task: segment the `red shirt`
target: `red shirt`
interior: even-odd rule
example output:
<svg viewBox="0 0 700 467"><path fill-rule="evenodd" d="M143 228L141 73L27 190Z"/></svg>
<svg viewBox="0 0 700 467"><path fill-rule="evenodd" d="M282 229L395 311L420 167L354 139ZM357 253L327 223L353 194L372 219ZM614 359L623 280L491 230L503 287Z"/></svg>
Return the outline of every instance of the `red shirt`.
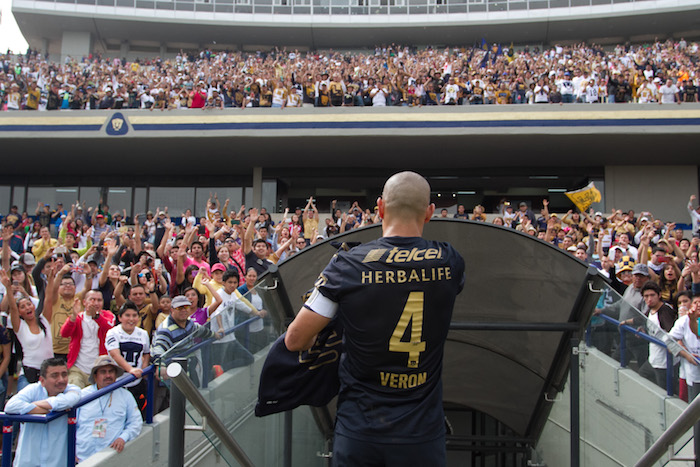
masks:
<svg viewBox="0 0 700 467"><path fill-rule="evenodd" d="M193 91L191 95L192 99L191 108L204 108L206 103L206 93L202 92Z"/></svg>

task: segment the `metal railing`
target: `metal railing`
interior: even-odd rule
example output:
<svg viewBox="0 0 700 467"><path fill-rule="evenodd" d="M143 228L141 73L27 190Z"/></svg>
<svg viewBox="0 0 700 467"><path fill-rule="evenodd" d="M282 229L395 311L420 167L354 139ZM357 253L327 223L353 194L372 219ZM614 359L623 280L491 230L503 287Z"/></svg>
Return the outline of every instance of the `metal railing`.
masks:
<svg viewBox="0 0 700 467"><path fill-rule="evenodd" d="M627 334L631 334L640 338L646 341L657 345L667 349L666 374L666 389L668 397L674 395L674 373L673 369L674 365L673 359L674 357L668 350L668 346L660 340L645 333L631 327L623 324L613 318L603 314L597 315L607 322L618 327L620 338L620 366L626 368L628 362L626 352L627 346L626 344ZM590 325L586 334L586 344L591 347L591 343L589 338L590 334ZM639 362L640 365L644 362Z"/></svg>
<svg viewBox="0 0 700 467"><path fill-rule="evenodd" d="M697 447L697 438L700 433L697 425L700 418L700 397L694 400L673 423L656 441L639 460L634 467L650 467L656 464L664 455L669 453L674 443L678 441L690 428L694 428L695 441ZM682 459L673 459L677 461ZM695 463L697 466L697 459Z"/></svg>
<svg viewBox="0 0 700 467"><path fill-rule="evenodd" d="M213 336L189 347L180 349L174 348L174 352L167 352L158 359L154 360L154 364L160 366L161 364L165 365L175 358L182 357L186 357L199 350L207 347L218 340ZM255 316L232 327L224 332L222 337L230 334L240 329L245 329L244 347L248 348L249 329L249 325L262 318ZM210 357L209 352L202 352L202 374L201 389L207 389L211 372Z"/></svg>
<svg viewBox="0 0 700 467"><path fill-rule="evenodd" d="M88 5L161 10L248 14L309 15L410 15L476 13L540 10L649 2L653 0L37 0L60 4Z"/></svg>
<svg viewBox="0 0 700 467"><path fill-rule="evenodd" d="M209 425L222 443L236 459L241 466L248 467L252 467L253 464L241 447L235 440L226 426L216 414L209 403L207 402L187 374L186 370L176 361L167 366L167 372L168 376L186 398L205 419L207 424Z"/></svg>
<svg viewBox="0 0 700 467"><path fill-rule="evenodd" d="M13 423L38 423L45 424L67 415L68 433L68 444L66 464L71 467L75 465L77 409L127 384L132 382L137 378L133 375L128 375L112 384L83 398L70 411L54 412L44 415L27 414L23 415L0 412L0 421L3 425L2 460L0 467L10 467L12 463ZM155 382L154 377L156 368L161 363L154 359L154 363L143 370L143 377L147 378L148 385L146 399L145 421L148 425L153 423L154 398ZM216 338L210 338L185 349L167 356L167 360L180 356L186 356L215 342ZM203 369L202 388L206 388L210 377L211 367L208 363L208 353L203 351ZM248 325L261 318L253 317L225 331L225 336L241 328L248 329Z"/></svg>
<svg viewBox="0 0 700 467"><path fill-rule="evenodd" d="M2 467L10 467L12 463L13 423L38 423L45 424L62 417L66 416L68 433L66 466L71 467L75 466L76 450L77 416L77 409L137 379L134 375L128 375L112 384L80 399L78 403L68 411L54 412L44 415L25 414L21 415L0 412L0 419L3 425L2 456ZM147 379L148 386L147 390L145 422L152 425L153 419L154 382L155 365L151 365L143 370L143 374Z"/></svg>

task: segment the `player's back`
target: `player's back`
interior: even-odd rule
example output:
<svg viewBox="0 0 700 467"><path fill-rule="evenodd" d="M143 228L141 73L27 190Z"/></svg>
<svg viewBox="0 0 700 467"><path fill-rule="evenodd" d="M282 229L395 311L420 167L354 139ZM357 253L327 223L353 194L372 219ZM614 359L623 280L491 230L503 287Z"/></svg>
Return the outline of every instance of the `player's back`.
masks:
<svg viewBox="0 0 700 467"><path fill-rule="evenodd" d="M425 240L419 237L384 237L338 255L324 271L318 290L339 304L339 314L344 330L345 351L340 369L341 390L339 400L338 431L352 437L374 440L378 437L389 437L388 442L409 442L435 438L443 434L441 377L444 342L449 328L454 302L464 283L464 260L448 243Z"/></svg>

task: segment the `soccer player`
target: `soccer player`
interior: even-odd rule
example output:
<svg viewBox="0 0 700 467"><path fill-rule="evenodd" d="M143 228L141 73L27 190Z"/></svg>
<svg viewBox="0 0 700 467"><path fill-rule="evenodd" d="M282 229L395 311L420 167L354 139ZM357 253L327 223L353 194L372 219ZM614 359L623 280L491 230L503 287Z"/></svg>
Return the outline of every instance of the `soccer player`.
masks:
<svg viewBox="0 0 700 467"><path fill-rule="evenodd" d="M377 203L383 230L382 238L337 254L321 274L311 295L287 330L285 344L290 351L309 349L313 345L317 334L337 315L344 330L344 351L339 370L340 387L333 453L333 466L406 465L439 466L446 463L445 434L441 379L444 344L448 331L455 299L464 286L464 260L449 243L422 239L423 228L433 215L435 207L430 201L430 185L421 175L411 172L401 172L388 179Z"/></svg>

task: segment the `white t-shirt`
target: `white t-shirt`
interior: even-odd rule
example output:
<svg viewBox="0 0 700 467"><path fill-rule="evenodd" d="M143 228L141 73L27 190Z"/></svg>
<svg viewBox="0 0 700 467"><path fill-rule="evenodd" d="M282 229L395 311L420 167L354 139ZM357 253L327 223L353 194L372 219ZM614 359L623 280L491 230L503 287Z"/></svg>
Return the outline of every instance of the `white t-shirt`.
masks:
<svg viewBox="0 0 700 467"><path fill-rule="evenodd" d="M109 330L106 335L105 343L105 347L108 352L112 350L118 349L123 358L134 368L143 368L143 354L150 354L150 346L148 334L143 328L136 327L131 334L124 331L121 324ZM126 385L126 387L131 387L137 385L142 379L138 379L133 382Z"/></svg>
<svg viewBox="0 0 700 467"><path fill-rule="evenodd" d="M549 102L549 98L548 94L549 92L549 88L547 85L541 86L537 85L534 90L535 98L535 103L547 103Z"/></svg>
<svg viewBox="0 0 700 467"><path fill-rule="evenodd" d="M666 368L666 354L667 352L665 348L650 342L649 347L649 355L648 360L651 366L656 369L661 369ZM655 337L661 333L660 322L659 323L658 313L650 313L648 317L647 328L648 334Z"/></svg>
<svg viewBox="0 0 700 467"><path fill-rule="evenodd" d="M659 93L661 97L661 104L673 104L675 101L675 96L679 90L673 83L670 87L665 85L661 86L659 89Z"/></svg>
<svg viewBox="0 0 700 467"><path fill-rule="evenodd" d="M77 358L75 362L75 366L86 374L90 374L95 361L99 355L99 344L98 331L99 327L92 317L83 312L82 325L82 336L80 344L80 349Z"/></svg>
<svg viewBox="0 0 700 467"><path fill-rule="evenodd" d="M689 324L689 316L687 315L678 318L673 327L668 334L676 340L681 340L683 344L689 352L695 355L700 355L700 340L696 334L691 331ZM681 359L680 377L685 379L688 385L691 386L696 383L700 383L700 366L692 364L685 359Z"/></svg>
<svg viewBox="0 0 700 467"><path fill-rule="evenodd" d="M23 365L35 369L39 369L43 361L54 356L52 338L50 330L50 324L43 315L38 316L46 331L34 335L30 330L28 324L21 318L20 323L19 330L16 334L19 341L21 343L24 354L23 359Z"/></svg>
<svg viewBox="0 0 700 467"><path fill-rule="evenodd" d="M255 308L257 310L261 310L263 306L262 299L258 293L253 294L252 292L245 295L244 298L248 300ZM264 325L262 319L258 319L249 325L249 332L258 332L263 330ZM242 300L239 300L236 305L236 309L250 315L249 318L252 318L252 311L246 303Z"/></svg>
<svg viewBox="0 0 700 467"><path fill-rule="evenodd" d="M372 105L375 106L386 106L386 98L385 94L380 90L382 89L378 87L369 92L372 98Z"/></svg>
<svg viewBox="0 0 700 467"><path fill-rule="evenodd" d="M458 98L458 94L459 88L460 87L455 84L448 84L445 88L444 104L445 103L449 103L452 98L455 104L456 103Z"/></svg>
<svg viewBox="0 0 700 467"><path fill-rule="evenodd" d="M233 294L227 294L222 287L217 291L222 300L222 302L214 313L210 317L211 332L227 331L235 326L235 315L236 305L239 300L238 293L235 289ZM236 341L235 333L232 332L215 342L222 343ZM221 319L221 326L219 326L219 316Z"/></svg>
<svg viewBox="0 0 700 467"><path fill-rule="evenodd" d="M589 85L586 89L585 96L586 94L586 99L587 103L597 103L599 99L599 95L598 88L594 85Z"/></svg>
<svg viewBox="0 0 700 467"><path fill-rule="evenodd" d="M562 79L556 82L556 83L558 87L561 94L564 95L573 95L574 93L574 86L571 80L566 79Z"/></svg>

